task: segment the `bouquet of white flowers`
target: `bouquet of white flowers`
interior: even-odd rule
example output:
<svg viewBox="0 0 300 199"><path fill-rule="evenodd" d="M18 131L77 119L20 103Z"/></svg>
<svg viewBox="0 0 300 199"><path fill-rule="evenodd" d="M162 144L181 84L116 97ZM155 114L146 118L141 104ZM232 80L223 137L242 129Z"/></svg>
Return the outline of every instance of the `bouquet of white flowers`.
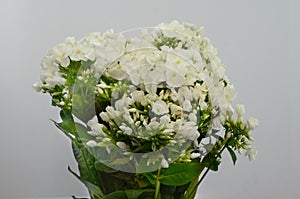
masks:
<svg viewBox="0 0 300 199"><path fill-rule="evenodd" d="M237 159L236 152L244 153L254 160L255 152L251 145L252 138L248 133L258 125L257 119L251 118L245 121L243 117L245 110L244 105L237 105L235 110L232 103L236 95L234 87L227 77L216 51L208 39L202 36L203 29L190 24L174 21L170 23L163 23L153 28L144 28L138 36L130 37L125 36L133 31L116 34L111 30L104 33L91 33L78 41L70 37L50 50L42 62L41 84L34 84L35 90L52 95L52 105L60 108L61 121L54 124L71 139L73 152L78 164L80 175L69 169L88 189L91 199L125 198L132 199L155 198L169 199L194 198L197 188L209 170L217 171L224 149L228 151L234 163Z"/></svg>

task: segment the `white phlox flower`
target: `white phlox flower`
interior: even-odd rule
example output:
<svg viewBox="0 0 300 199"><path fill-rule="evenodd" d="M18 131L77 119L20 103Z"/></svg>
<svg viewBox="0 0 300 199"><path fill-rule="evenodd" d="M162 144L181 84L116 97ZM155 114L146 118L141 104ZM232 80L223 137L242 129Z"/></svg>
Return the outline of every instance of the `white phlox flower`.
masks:
<svg viewBox="0 0 300 199"><path fill-rule="evenodd" d="M174 21L167 23L162 23L150 30L146 28L141 35L129 38L127 32L115 34L113 30L108 30L102 34L97 32L87 34L77 41L74 37L69 37L63 42L53 47L42 60L41 65L40 83L36 83L32 86L36 91L50 94L52 98L52 104L70 113L86 124L86 132L92 140L83 140L87 147L100 147L113 157L120 157L114 150L119 148L125 157L130 157L130 162L140 162L130 152L146 153L147 165L158 165L162 168L168 168L171 163L167 154L148 154L148 152L157 152L167 146L174 146L174 149L168 151L179 155L177 162L193 162L203 157L213 146L215 140L220 146L228 141L228 147L243 153L246 149L245 155L251 160L255 158L256 152L251 145L253 138L248 134L258 126L258 120L251 117L244 122L245 106L237 103L235 110L233 103L237 94L233 85L225 74L225 68L217 54L217 50L211 43L209 39L202 36L203 28L191 24ZM95 106L97 115L93 116L89 115L83 116L77 112L77 107L84 112L88 112L90 107L85 105L85 101ZM79 97L72 92L76 91L83 96L82 104L73 101ZM95 94L95 98L90 101L85 99L89 93ZM223 129L224 133L218 133L208 129ZM186 149L176 148L188 145ZM106 160L111 163L115 160ZM176 161L173 157L171 161Z"/></svg>

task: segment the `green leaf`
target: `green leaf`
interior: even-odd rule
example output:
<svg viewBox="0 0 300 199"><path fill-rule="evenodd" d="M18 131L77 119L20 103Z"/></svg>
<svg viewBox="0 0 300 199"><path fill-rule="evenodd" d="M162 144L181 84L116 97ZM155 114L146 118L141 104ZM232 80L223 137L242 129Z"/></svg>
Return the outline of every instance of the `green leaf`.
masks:
<svg viewBox="0 0 300 199"><path fill-rule="evenodd" d="M116 159L113 161L106 164L110 166L111 164L111 166L118 165L122 165L126 164L131 160L128 158L120 158Z"/></svg>
<svg viewBox="0 0 300 199"><path fill-rule="evenodd" d="M160 187L160 193L162 198L170 199L173 198L174 195L176 191L176 186L172 186L166 185L161 184Z"/></svg>
<svg viewBox="0 0 300 199"><path fill-rule="evenodd" d="M75 136L78 136L79 140L83 142L94 139L93 138L93 137L87 133L87 128L81 124L77 123L73 123L75 124L75 129L72 128L68 122L64 122L58 123L53 120L52 121L59 130L60 130L68 137L72 140L74 140Z"/></svg>
<svg viewBox="0 0 300 199"><path fill-rule="evenodd" d="M100 188L96 185L88 181L83 179L79 176L73 171L72 171L70 167L68 167L68 170L79 180L86 186L90 193L98 197L99 198L100 198L104 195L103 194Z"/></svg>
<svg viewBox="0 0 300 199"><path fill-rule="evenodd" d="M208 153L203 159L201 163L206 167L213 171L218 171L218 168L220 164L220 161L217 156L214 155L210 153Z"/></svg>
<svg viewBox="0 0 300 199"><path fill-rule="evenodd" d="M93 136L92 136L87 133L88 129L86 127L79 123L75 123L75 127L76 127L77 134L81 140L89 140L93 139Z"/></svg>
<svg viewBox="0 0 300 199"><path fill-rule="evenodd" d="M153 193L154 196L155 190L153 189L138 189L136 190L125 190L126 195L128 199L138 199L139 195L140 196L144 193Z"/></svg>
<svg viewBox="0 0 300 199"><path fill-rule="evenodd" d="M78 164L78 168L80 172L80 176L86 180L87 180L96 184L95 178L95 174L90 169L94 167L94 160L90 153L88 152L86 148L81 146L77 146L73 141L72 144L73 153Z"/></svg>
<svg viewBox="0 0 300 199"><path fill-rule="evenodd" d="M158 170L161 166L161 158L157 159L155 163L154 164L150 163L150 164L148 163L149 157L141 157L137 164L136 165L136 169L137 173L144 173L148 171L154 171Z"/></svg>
<svg viewBox="0 0 300 199"><path fill-rule="evenodd" d="M153 186L156 182L156 180L155 176L151 173L145 173L144 175L149 181Z"/></svg>
<svg viewBox="0 0 300 199"><path fill-rule="evenodd" d="M203 164L199 163L180 163L176 164L171 164L170 167L161 171L159 178L160 183L162 184L174 186L180 186L188 183L193 180L195 176L199 176L199 175L204 168L205 167Z"/></svg>
<svg viewBox="0 0 300 199"><path fill-rule="evenodd" d="M95 168L97 171L101 171L107 173L113 173L118 171L114 169L99 161L98 161L96 162L95 163Z"/></svg>
<svg viewBox="0 0 300 199"><path fill-rule="evenodd" d="M237 157L235 153L231 147L227 146L226 148L230 154L233 162L233 165L235 165L237 160Z"/></svg>
<svg viewBox="0 0 300 199"><path fill-rule="evenodd" d="M114 192L104 196L102 199L127 199L126 193L123 191L116 191Z"/></svg>
<svg viewBox="0 0 300 199"><path fill-rule="evenodd" d="M71 129L68 127L70 126L68 126L62 122L60 123L55 122L57 121L51 120L60 131L61 131L68 137L72 140L74 139L72 132L71 134Z"/></svg>
<svg viewBox="0 0 300 199"><path fill-rule="evenodd" d="M70 126L68 127L74 131L75 130L75 126L72 114L70 110L62 109L60 112L60 116L62 120L65 125L66 126Z"/></svg>
<svg viewBox="0 0 300 199"><path fill-rule="evenodd" d="M84 82L76 80L77 76L78 75L82 75L83 71L86 69L90 68L93 62L89 61L83 61L80 65L78 70L74 75L75 78L71 81L71 87L70 85L72 96L72 112L77 118L86 123L91 119L92 119L96 112L95 107L95 95L94 91L95 89L95 85L97 84L97 80L98 79L93 76L86 77Z"/></svg>
<svg viewBox="0 0 300 199"><path fill-rule="evenodd" d="M191 199L195 197L199 183L199 176L198 176L192 180L187 189L186 194L185 194L183 199Z"/></svg>
<svg viewBox="0 0 300 199"><path fill-rule="evenodd" d="M67 136L72 140L76 140L74 138L78 137L77 136L76 127L74 122L73 117L70 110L62 109L60 112L60 116L62 120L62 122L58 123L53 120L52 120L58 129L59 129Z"/></svg>

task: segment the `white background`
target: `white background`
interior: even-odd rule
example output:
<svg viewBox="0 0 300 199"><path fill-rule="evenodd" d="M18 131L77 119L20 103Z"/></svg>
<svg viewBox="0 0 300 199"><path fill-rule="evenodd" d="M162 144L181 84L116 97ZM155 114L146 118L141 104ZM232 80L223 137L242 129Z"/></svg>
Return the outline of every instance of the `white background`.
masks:
<svg viewBox="0 0 300 199"><path fill-rule="evenodd" d="M299 128L299 99L300 95L299 88L300 69L299 62L299 38L300 0L221 0L173 1L153 0L149 1L133 0L108 1L90 0L83 1L65 0L0 0L0 63L1 67L0 80L0 198L61 197L73 195L86 196L86 190L67 170L68 165L76 168L68 139L56 129L49 119L58 119L58 109L50 107L50 97L36 93L31 89L31 85L39 79L40 61L49 49L69 36L81 37L86 33L97 31L102 32L112 27L116 32L138 27L151 26L176 19L182 22L188 22L205 27L205 34L219 50L219 55L226 66L227 74L236 87L238 94L236 102L246 104L247 116L256 116L260 121L260 127L254 132L255 144L259 153L256 161L250 162L244 157L240 156L236 167L232 165L227 153L219 172L209 174L198 192L199 198L221 199L251 199L255 198L274 199L278 198L291 199L297 198L299 194L300 165L299 146L300 135Z"/></svg>

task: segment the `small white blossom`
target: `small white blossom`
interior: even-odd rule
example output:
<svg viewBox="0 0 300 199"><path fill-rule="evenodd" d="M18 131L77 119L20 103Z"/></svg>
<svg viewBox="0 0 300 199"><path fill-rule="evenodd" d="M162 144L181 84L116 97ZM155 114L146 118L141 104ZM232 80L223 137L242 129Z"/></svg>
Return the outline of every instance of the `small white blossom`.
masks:
<svg viewBox="0 0 300 199"><path fill-rule="evenodd" d="M198 121L197 116L195 112L192 113L190 113L188 117L189 121L191 121L197 123L197 119Z"/></svg>
<svg viewBox="0 0 300 199"><path fill-rule="evenodd" d="M108 115L111 120L112 120L119 116L119 112L115 110L114 109L113 107L110 106L106 107L105 111L106 110Z"/></svg>
<svg viewBox="0 0 300 199"><path fill-rule="evenodd" d="M110 119L108 115L109 114L105 112L101 112L100 115L101 119L106 122L110 121Z"/></svg>
<svg viewBox="0 0 300 199"><path fill-rule="evenodd" d="M123 115L122 118L123 116L124 121L130 124L134 124L134 121L130 115Z"/></svg>
<svg viewBox="0 0 300 199"><path fill-rule="evenodd" d="M257 152L254 148L248 148L246 151L245 155L248 156L248 157L250 161L255 160Z"/></svg>
<svg viewBox="0 0 300 199"><path fill-rule="evenodd" d="M168 69L166 72L166 83L171 87L180 87L184 84L185 80L184 76L177 71L173 69Z"/></svg>
<svg viewBox="0 0 300 199"><path fill-rule="evenodd" d="M97 116L94 116L92 119L87 122L87 125L90 127L94 126L93 125L98 123L98 120Z"/></svg>
<svg viewBox="0 0 300 199"><path fill-rule="evenodd" d="M94 116L92 119L87 122L87 125L90 127L92 131L88 131L89 134L93 136L105 135L104 130L103 132L104 125L99 123L98 124L98 120L97 116Z"/></svg>
<svg viewBox="0 0 300 199"><path fill-rule="evenodd" d="M155 114L160 115L162 115L168 113L169 111L167 104L163 101L161 100L159 100L155 102L152 106L152 110Z"/></svg>
<svg viewBox="0 0 300 199"><path fill-rule="evenodd" d="M75 45L72 50L72 54L70 56L71 60L78 61L82 60L85 61L90 60L86 57L87 53L88 55L92 49L89 47L80 43L79 43Z"/></svg>
<svg viewBox="0 0 300 199"><path fill-rule="evenodd" d="M187 87L182 87L178 89L178 93L179 97L181 100L185 99L191 101L193 98L193 94L191 90Z"/></svg>
<svg viewBox="0 0 300 199"><path fill-rule="evenodd" d="M164 133L168 135L169 134L175 131L173 130L175 129L166 129L165 128Z"/></svg>
<svg viewBox="0 0 300 199"><path fill-rule="evenodd" d="M238 117L239 120L240 118L240 121L245 113L245 106L242 104L237 104L236 106Z"/></svg>
<svg viewBox="0 0 300 199"><path fill-rule="evenodd" d="M93 140L91 140L87 142L86 145L90 147L96 147L98 144Z"/></svg>
<svg viewBox="0 0 300 199"><path fill-rule="evenodd" d="M64 78L56 76L50 77L52 76L48 77L45 81L46 83L45 87L49 89L53 88L57 85L64 85L66 80Z"/></svg>
<svg viewBox="0 0 300 199"><path fill-rule="evenodd" d="M255 118L251 117L247 120L247 124L250 130L252 130L256 128L259 124L259 121Z"/></svg>
<svg viewBox="0 0 300 199"><path fill-rule="evenodd" d="M126 143L122 142L116 142L116 145L120 148L124 150L127 150L128 146L127 147Z"/></svg>
<svg viewBox="0 0 300 199"><path fill-rule="evenodd" d="M119 127L125 134L130 135L132 134L132 129L126 126L121 126Z"/></svg>
<svg viewBox="0 0 300 199"><path fill-rule="evenodd" d="M232 84L228 84L224 89L225 95L225 97L228 102L232 102L235 98L237 94L235 90L235 89Z"/></svg>
<svg viewBox="0 0 300 199"><path fill-rule="evenodd" d="M164 116L160 117L160 124L164 126L170 122L171 120L169 116L170 115L162 115Z"/></svg>
<svg viewBox="0 0 300 199"><path fill-rule="evenodd" d="M93 65L94 69L99 73L102 75L105 70L107 67L107 61L98 57L97 58L94 64Z"/></svg>
<svg viewBox="0 0 300 199"><path fill-rule="evenodd" d="M162 168L168 168L169 166L169 165L168 161L164 158L162 158L162 160L161 164Z"/></svg>
<svg viewBox="0 0 300 199"><path fill-rule="evenodd" d="M197 139L200 135L199 131L198 133L198 128L196 124L197 123L191 122L187 122L185 123L181 126L179 128L177 133L185 138L186 138L193 141Z"/></svg>
<svg viewBox="0 0 300 199"><path fill-rule="evenodd" d="M234 113L234 110L232 106L231 105L227 107L227 109L226 114L230 117L232 117Z"/></svg>
<svg viewBox="0 0 300 199"><path fill-rule="evenodd" d="M97 136L100 135L105 135L104 130L103 132L104 125L102 124L96 123L98 124L94 124L92 127L92 131L95 133L93 134Z"/></svg>
<svg viewBox="0 0 300 199"><path fill-rule="evenodd" d="M117 80L124 80L127 76L126 70L125 72L119 64L118 64L116 65L115 65L111 67L107 68L107 72L109 76Z"/></svg>
<svg viewBox="0 0 300 199"><path fill-rule="evenodd" d="M190 155L191 159L199 158L201 156L200 153L191 153L191 157Z"/></svg>
<svg viewBox="0 0 300 199"><path fill-rule="evenodd" d="M142 91L135 91L131 93L131 95L132 99L136 102L140 102L139 103L143 100L144 96L144 92Z"/></svg>
<svg viewBox="0 0 300 199"><path fill-rule="evenodd" d="M186 100L185 100L182 105L184 111L188 111L188 112L192 110L192 106L190 101Z"/></svg>
<svg viewBox="0 0 300 199"><path fill-rule="evenodd" d="M38 83L34 83L36 84L32 84L34 85L32 86L35 91L40 92L42 87L43 86Z"/></svg>
<svg viewBox="0 0 300 199"><path fill-rule="evenodd" d="M132 104L132 99L128 97L123 97L123 98L116 100L114 106L117 111L124 111L122 110L127 109L130 104Z"/></svg>
<svg viewBox="0 0 300 199"><path fill-rule="evenodd" d="M170 23L162 23L158 26L159 30L163 32L163 34L169 37L175 37L182 40L189 40L193 35L193 33L191 29L190 28L186 28L184 25L179 23L179 22L175 20Z"/></svg>
<svg viewBox="0 0 300 199"><path fill-rule="evenodd" d="M183 111L182 107L179 106L174 104L171 104L170 108L172 116L174 117L175 116L181 116L182 114L182 109Z"/></svg>
<svg viewBox="0 0 300 199"><path fill-rule="evenodd" d="M49 55L53 57L55 61L63 67L67 67L70 63L69 56L71 55L72 51L72 46L64 43L61 43L53 48L53 49L49 51Z"/></svg>

